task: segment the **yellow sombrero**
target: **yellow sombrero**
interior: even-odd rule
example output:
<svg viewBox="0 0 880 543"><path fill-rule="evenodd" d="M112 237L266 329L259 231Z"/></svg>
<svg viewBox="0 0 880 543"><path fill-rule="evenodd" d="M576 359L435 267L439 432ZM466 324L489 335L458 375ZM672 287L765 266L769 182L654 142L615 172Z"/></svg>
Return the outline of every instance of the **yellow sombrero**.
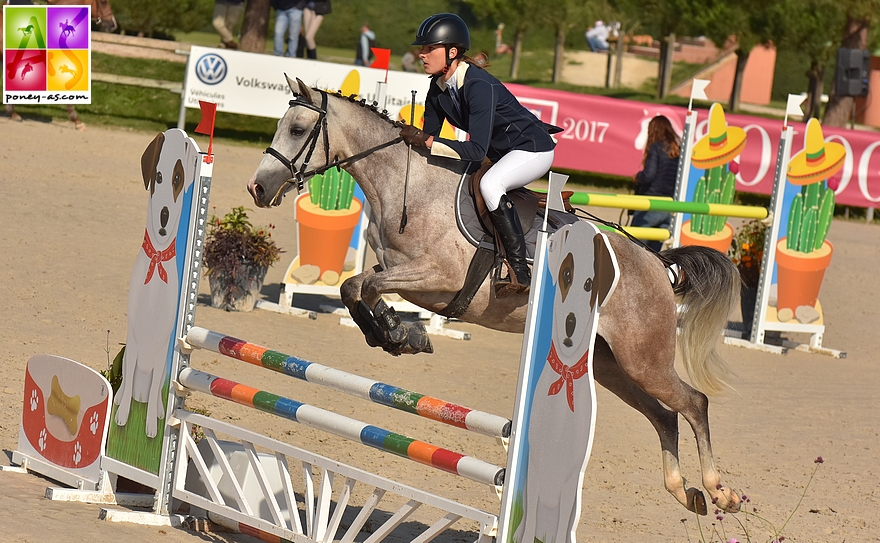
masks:
<svg viewBox="0 0 880 543"><path fill-rule="evenodd" d="M746 133L742 128L729 126L728 127L722 106L715 102L710 108L709 123L709 133L695 144L692 155L692 163L696 168L708 169L729 163L743 151L746 141Z"/></svg>
<svg viewBox="0 0 880 543"><path fill-rule="evenodd" d="M795 185L806 185L829 178L835 174L842 168L846 154L845 146L836 142L825 142L821 125L817 119L811 118L806 125L805 140L805 148L792 157L790 161L787 176L790 182Z"/></svg>

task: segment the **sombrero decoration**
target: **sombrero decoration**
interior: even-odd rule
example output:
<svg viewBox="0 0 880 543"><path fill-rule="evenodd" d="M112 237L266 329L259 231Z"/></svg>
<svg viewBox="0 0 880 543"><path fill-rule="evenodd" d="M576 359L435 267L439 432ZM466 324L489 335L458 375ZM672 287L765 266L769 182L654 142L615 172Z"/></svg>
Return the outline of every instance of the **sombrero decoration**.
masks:
<svg viewBox="0 0 880 543"><path fill-rule="evenodd" d="M829 178L834 175L842 168L846 154L845 148L841 143L824 141L823 131L817 119L811 118L806 125L805 142L805 148L792 157L790 161L787 176L790 182L795 185L806 185Z"/></svg>
<svg viewBox="0 0 880 543"><path fill-rule="evenodd" d="M698 168L708 169L729 163L743 151L746 141L746 133L742 128L729 126L728 127L722 106L715 102L710 108L709 121L709 133L695 144L692 155L692 165Z"/></svg>

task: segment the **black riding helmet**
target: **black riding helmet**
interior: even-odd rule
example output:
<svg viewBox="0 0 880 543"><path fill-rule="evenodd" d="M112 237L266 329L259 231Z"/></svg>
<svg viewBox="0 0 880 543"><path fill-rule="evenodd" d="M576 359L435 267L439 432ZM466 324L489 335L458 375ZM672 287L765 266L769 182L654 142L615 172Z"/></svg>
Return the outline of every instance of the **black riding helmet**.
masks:
<svg viewBox="0 0 880 543"><path fill-rule="evenodd" d="M467 25L458 15L450 13L441 13L430 16L422 22L417 32L416 38L412 45L418 46L445 45L447 49L452 46L459 48L461 55L470 48L470 37Z"/></svg>

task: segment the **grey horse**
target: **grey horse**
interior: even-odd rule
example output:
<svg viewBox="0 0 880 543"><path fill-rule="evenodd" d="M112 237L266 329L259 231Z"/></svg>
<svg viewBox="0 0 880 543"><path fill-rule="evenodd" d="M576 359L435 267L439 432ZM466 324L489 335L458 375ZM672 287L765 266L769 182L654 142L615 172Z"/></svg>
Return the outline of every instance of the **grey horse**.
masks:
<svg viewBox="0 0 880 543"><path fill-rule="evenodd" d="M362 101L330 94L287 78L295 99L280 121L270 147L247 185L257 207L279 206L285 193L307 178L338 163L358 181L372 209L366 238L378 258L378 265L343 282L341 297L370 346L379 346L393 354L432 351L421 324L407 325L383 302L381 295L392 292L429 311L441 312L461 288L475 249L458 230L452 202L463 167L459 163L428 155L424 150L414 149L407 182L408 150L397 135L401 125ZM731 489L723 486L715 466L710 443L707 395L725 392L730 371L714 348L738 295L740 282L737 270L723 254L703 247L684 247L662 252L663 259L680 267L674 289L663 260L620 235L608 235L621 269L618 285L601 313L594 353L594 379L644 415L657 430L661 444L665 488L687 509L706 515L707 507L703 491L689 486L681 474L678 456L678 413L686 419L695 433L702 473L702 484L715 507L732 513L740 508L740 497ZM487 279L459 319L498 330L522 334L528 305L527 294L496 298ZM674 368L677 339L692 386L681 380ZM406 209L407 228L400 226Z"/></svg>

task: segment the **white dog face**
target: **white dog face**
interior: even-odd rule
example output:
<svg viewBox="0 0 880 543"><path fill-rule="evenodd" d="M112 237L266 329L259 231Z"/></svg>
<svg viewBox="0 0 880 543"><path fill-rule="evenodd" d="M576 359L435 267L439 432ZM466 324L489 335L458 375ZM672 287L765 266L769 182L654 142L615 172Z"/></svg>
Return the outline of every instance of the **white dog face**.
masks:
<svg viewBox="0 0 880 543"><path fill-rule="evenodd" d="M147 221L147 229L156 248L160 250L168 246L175 238L179 223L182 206L178 199L181 198L191 179L187 180L186 168L191 169L193 165L182 163L193 155L189 150L190 143L182 131L169 131L157 135L147 148L142 156L141 165L145 189L150 191L151 197ZM166 147L175 150L163 152ZM184 147L182 154L180 146ZM181 156L185 157L182 161Z"/></svg>
<svg viewBox="0 0 880 543"><path fill-rule="evenodd" d="M560 358L577 360L589 349L593 326L592 322L598 309L606 300L615 284L614 261L606 240L599 232L592 236L592 243L583 243L584 236L573 236L573 228L582 228L577 223L566 227L558 232L549 248L549 264L551 277L556 288L553 321L553 340ZM577 242L568 243L570 238Z"/></svg>

